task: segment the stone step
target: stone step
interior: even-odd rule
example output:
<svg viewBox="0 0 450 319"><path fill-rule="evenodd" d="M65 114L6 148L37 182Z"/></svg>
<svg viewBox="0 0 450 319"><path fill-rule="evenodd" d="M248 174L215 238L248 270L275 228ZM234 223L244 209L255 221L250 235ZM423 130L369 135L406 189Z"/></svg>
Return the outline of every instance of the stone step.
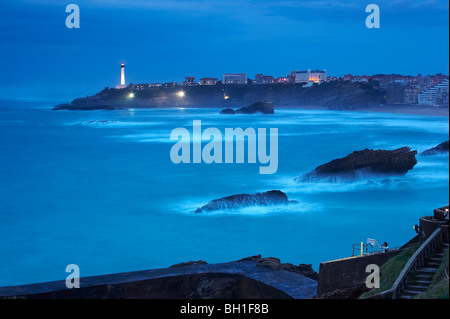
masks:
<svg viewBox="0 0 450 319"><path fill-rule="evenodd" d="M425 287L429 287L427 286L431 285L432 281L430 280L417 280L413 282L415 283L413 284L423 286Z"/></svg>
<svg viewBox="0 0 450 319"><path fill-rule="evenodd" d="M420 273L429 273L434 274L436 272L436 268L426 267L422 268L417 272Z"/></svg>
<svg viewBox="0 0 450 319"><path fill-rule="evenodd" d="M433 275L427 274L417 274L416 276L416 280L423 281L431 281L433 279Z"/></svg>
<svg viewBox="0 0 450 319"><path fill-rule="evenodd" d="M407 295L414 296L419 294L423 292L424 291L409 289L405 289L402 293L403 295Z"/></svg>
<svg viewBox="0 0 450 319"><path fill-rule="evenodd" d="M432 262L427 262L426 265L426 267L437 268L440 266L440 263Z"/></svg>
<svg viewBox="0 0 450 319"><path fill-rule="evenodd" d="M440 264L442 262L443 258L435 257L431 257L433 258L429 258L428 261L438 263Z"/></svg>
<svg viewBox="0 0 450 319"><path fill-rule="evenodd" d="M424 278L432 278L434 275L434 273L427 272L423 272L419 271L416 273L417 277L420 277L423 279ZM417 278L419 279L421 278Z"/></svg>
<svg viewBox="0 0 450 319"><path fill-rule="evenodd" d="M429 288L427 286L413 285L407 285L405 289L405 290L412 291L419 291L423 292Z"/></svg>

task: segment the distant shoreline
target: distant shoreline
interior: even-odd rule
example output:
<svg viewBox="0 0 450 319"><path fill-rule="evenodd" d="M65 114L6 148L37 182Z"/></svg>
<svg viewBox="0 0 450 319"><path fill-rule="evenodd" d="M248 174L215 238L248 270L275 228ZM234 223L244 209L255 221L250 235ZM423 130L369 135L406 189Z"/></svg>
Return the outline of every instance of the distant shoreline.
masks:
<svg viewBox="0 0 450 319"><path fill-rule="evenodd" d="M349 111L383 112L388 113L410 114L428 116L449 116L448 106L435 107L406 104L387 104L385 90L379 89L375 82L359 83L332 81L306 88L299 84L283 85L278 84L256 85L236 85L151 87L143 89L136 89L129 87L122 89L116 89L106 88L94 95L75 99L69 103L54 105L53 110L103 110L153 108L208 108L212 106L224 109L237 109L248 106L258 101L265 100L271 101L276 109L303 109Z"/></svg>
<svg viewBox="0 0 450 319"><path fill-rule="evenodd" d="M330 111L369 112L383 113L404 114L412 115L433 116L444 116L449 117L449 108L437 107L424 107L417 105L408 105L391 105L369 106L365 107L348 109L338 108L333 108L317 106L304 106L282 107L274 108L277 109L293 109L316 110Z"/></svg>
<svg viewBox="0 0 450 319"><path fill-rule="evenodd" d="M449 107L446 108L442 107L425 107L414 104L406 105L408 104L401 104L393 105L383 104L385 105L373 106L366 106L358 108L351 108L347 109L343 108L332 108L323 106L307 105L281 106L275 106L275 113L277 109L282 110L320 110L327 111L370 112L383 113L402 114L428 116L443 116L448 117L450 116ZM25 100L11 99L2 99L0 101L4 103L10 101L23 101ZM167 107L150 107L148 108L136 108L139 109L167 109ZM24 102L31 102L36 101L33 99L28 99ZM197 108L199 107L183 106L183 108ZM48 109L52 110L55 106L49 106ZM221 107L209 107L216 109L221 109ZM173 109L181 107L179 106L174 106ZM79 111L79 109L71 109L75 111ZM99 110L111 110L105 109L96 109ZM124 110L119 108L114 110ZM125 109L134 109L133 107ZM46 101L54 101L52 100L43 100ZM89 111L87 109L82 111ZM60 101L64 101L59 99L58 99Z"/></svg>
<svg viewBox="0 0 450 319"><path fill-rule="evenodd" d="M395 114L415 115L424 116L434 116L449 117L449 108L437 107L424 107L417 105L390 105L368 106L357 108L333 108L322 106L312 106L298 105L296 106L283 106L275 107L275 114L277 109L280 110L307 110L330 111L362 112L388 113ZM68 111L112 111L117 110L140 109L175 109L179 108L190 109L224 109L221 107L214 106L210 107L180 106L174 106L172 107L139 107L119 108L105 109L101 108L87 109L65 109Z"/></svg>

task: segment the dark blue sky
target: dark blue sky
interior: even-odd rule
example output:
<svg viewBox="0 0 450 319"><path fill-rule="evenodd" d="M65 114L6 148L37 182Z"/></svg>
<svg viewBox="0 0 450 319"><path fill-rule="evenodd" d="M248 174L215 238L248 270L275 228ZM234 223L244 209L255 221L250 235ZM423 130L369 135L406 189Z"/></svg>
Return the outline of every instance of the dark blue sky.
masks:
<svg viewBox="0 0 450 319"><path fill-rule="evenodd" d="M414 1L410 0L369 1L353 0L258 1L192 0L147 1L141 0L71 0L67 2L59 0L7 0L0 3L0 19L1 57L3 72L0 81L0 98L72 98L93 94L107 86L114 87L120 80L120 62L126 62L127 83L183 81L185 76L206 77L218 77L227 72L245 72L251 78L260 73L276 76L286 76L291 70L308 69L327 69L329 75L390 73L415 74L449 73L449 8L447 0ZM67 15L64 8L71 3L79 5L81 13L81 29L66 29L65 22ZM381 11L381 29L367 29L365 6L370 3L378 4Z"/></svg>

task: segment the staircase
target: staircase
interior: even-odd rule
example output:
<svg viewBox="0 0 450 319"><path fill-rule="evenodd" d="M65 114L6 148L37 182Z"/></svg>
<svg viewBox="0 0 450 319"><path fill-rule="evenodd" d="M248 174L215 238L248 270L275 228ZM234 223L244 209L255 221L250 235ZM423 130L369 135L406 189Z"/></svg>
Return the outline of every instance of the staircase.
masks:
<svg viewBox="0 0 450 319"><path fill-rule="evenodd" d="M425 260L423 268L418 269L413 277L406 285L399 298L402 299L410 299L426 291L431 284L433 278L435 274L443 259L443 254L445 249L449 247L449 243L441 243L441 245L431 257Z"/></svg>

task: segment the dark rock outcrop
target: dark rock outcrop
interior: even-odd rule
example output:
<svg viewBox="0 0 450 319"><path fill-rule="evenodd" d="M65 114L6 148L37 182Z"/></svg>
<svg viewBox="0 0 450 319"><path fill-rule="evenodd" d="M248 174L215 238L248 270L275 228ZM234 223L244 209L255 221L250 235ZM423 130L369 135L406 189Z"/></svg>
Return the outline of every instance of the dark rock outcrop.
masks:
<svg viewBox="0 0 450 319"><path fill-rule="evenodd" d="M88 126L98 126L114 124L118 121L115 120L87 120L80 122L75 125Z"/></svg>
<svg viewBox="0 0 450 319"><path fill-rule="evenodd" d="M227 109L223 109L220 113L221 114L236 114L235 110L234 110L230 108L225 108Z"/></svg>
<svg viewBox="0 0 450 319"><path fill-rule="evenodd" d="M212 211L225 209L233 209L245 207L258 206L267 206L272 205L283 204L298 203L295 201L289 200L286 194L279 190L272 190L267 192L252 194L242 194L234 195L213 200L208 203L195 211L195 213L199 213L207 211Z"/></svg>
<svg viewBox="0 0 450 319"><path fill-rule="evenodd" d="M258 113L267 114L274 114L274 106L272 101L268 100L261 100L259 101L254 103L246 107L243 107L235 111L237 115L238 114L254 114Z"/></svg>
<svg viewBox="0 0 450 319"><path fill-rule="evenodd" d="M255 261L257 262L256 266L269 268L273 270L283 270L296 273L312 279L317 281L319 277L318 273L314 271L311 264L300 264L297 266L293 264L289 263L281 263L280 259L273 257L262 258L261 255L250 256L252 257L243 258L237 262L244 261Z"/></svg>
<svg viewBox="0 0 450 319"><path fill-rule="evenodd" d="M319 278L319 274L313 270L312 265L313 264L302 264L296 265L289 263L284 263L282 264L281 265L281 269L292 272L294 272L317 281L318 281Z"/></svg>
<svg viewBox="0 0 450 319"><path fill-rule="evenodd" d="M168 268L175 268L188 266L197 265L207 264L207 262L202 260L197 260L199 261L194 261L184 262L176 264L173 265Z"/></svg>
<svg viewBox="0 0 450 319"><path fill-rule="evenodd" d="M221 111L220 114L255 114L259 113L264 114L274 114L274 106L272 101L268 100L261 100L259 101L254 103L246 107L243 107L239 109L235 110L228 108Z"/></svg>
<svg viewBox="0 0 450 319"><path fill-rule="evenodd" d="M435 147L428 149L422 152L420 155L427 156L440 154L449 152L449 141L447 141L440 144Z"/></svg>
<svg viewBox="0 0 450 319"><path fill-rule="evenodd" d="M387 175L404 175L417 164L416 155L418 151L412 150L408 147L404 147L394 150L379 150L365 149L361 151L356 151L343 158L337 159L318 167L313 171L296 178L295 181L315 181L327 179L332 180L339 179L350 180L372 174Z"/></svg>

